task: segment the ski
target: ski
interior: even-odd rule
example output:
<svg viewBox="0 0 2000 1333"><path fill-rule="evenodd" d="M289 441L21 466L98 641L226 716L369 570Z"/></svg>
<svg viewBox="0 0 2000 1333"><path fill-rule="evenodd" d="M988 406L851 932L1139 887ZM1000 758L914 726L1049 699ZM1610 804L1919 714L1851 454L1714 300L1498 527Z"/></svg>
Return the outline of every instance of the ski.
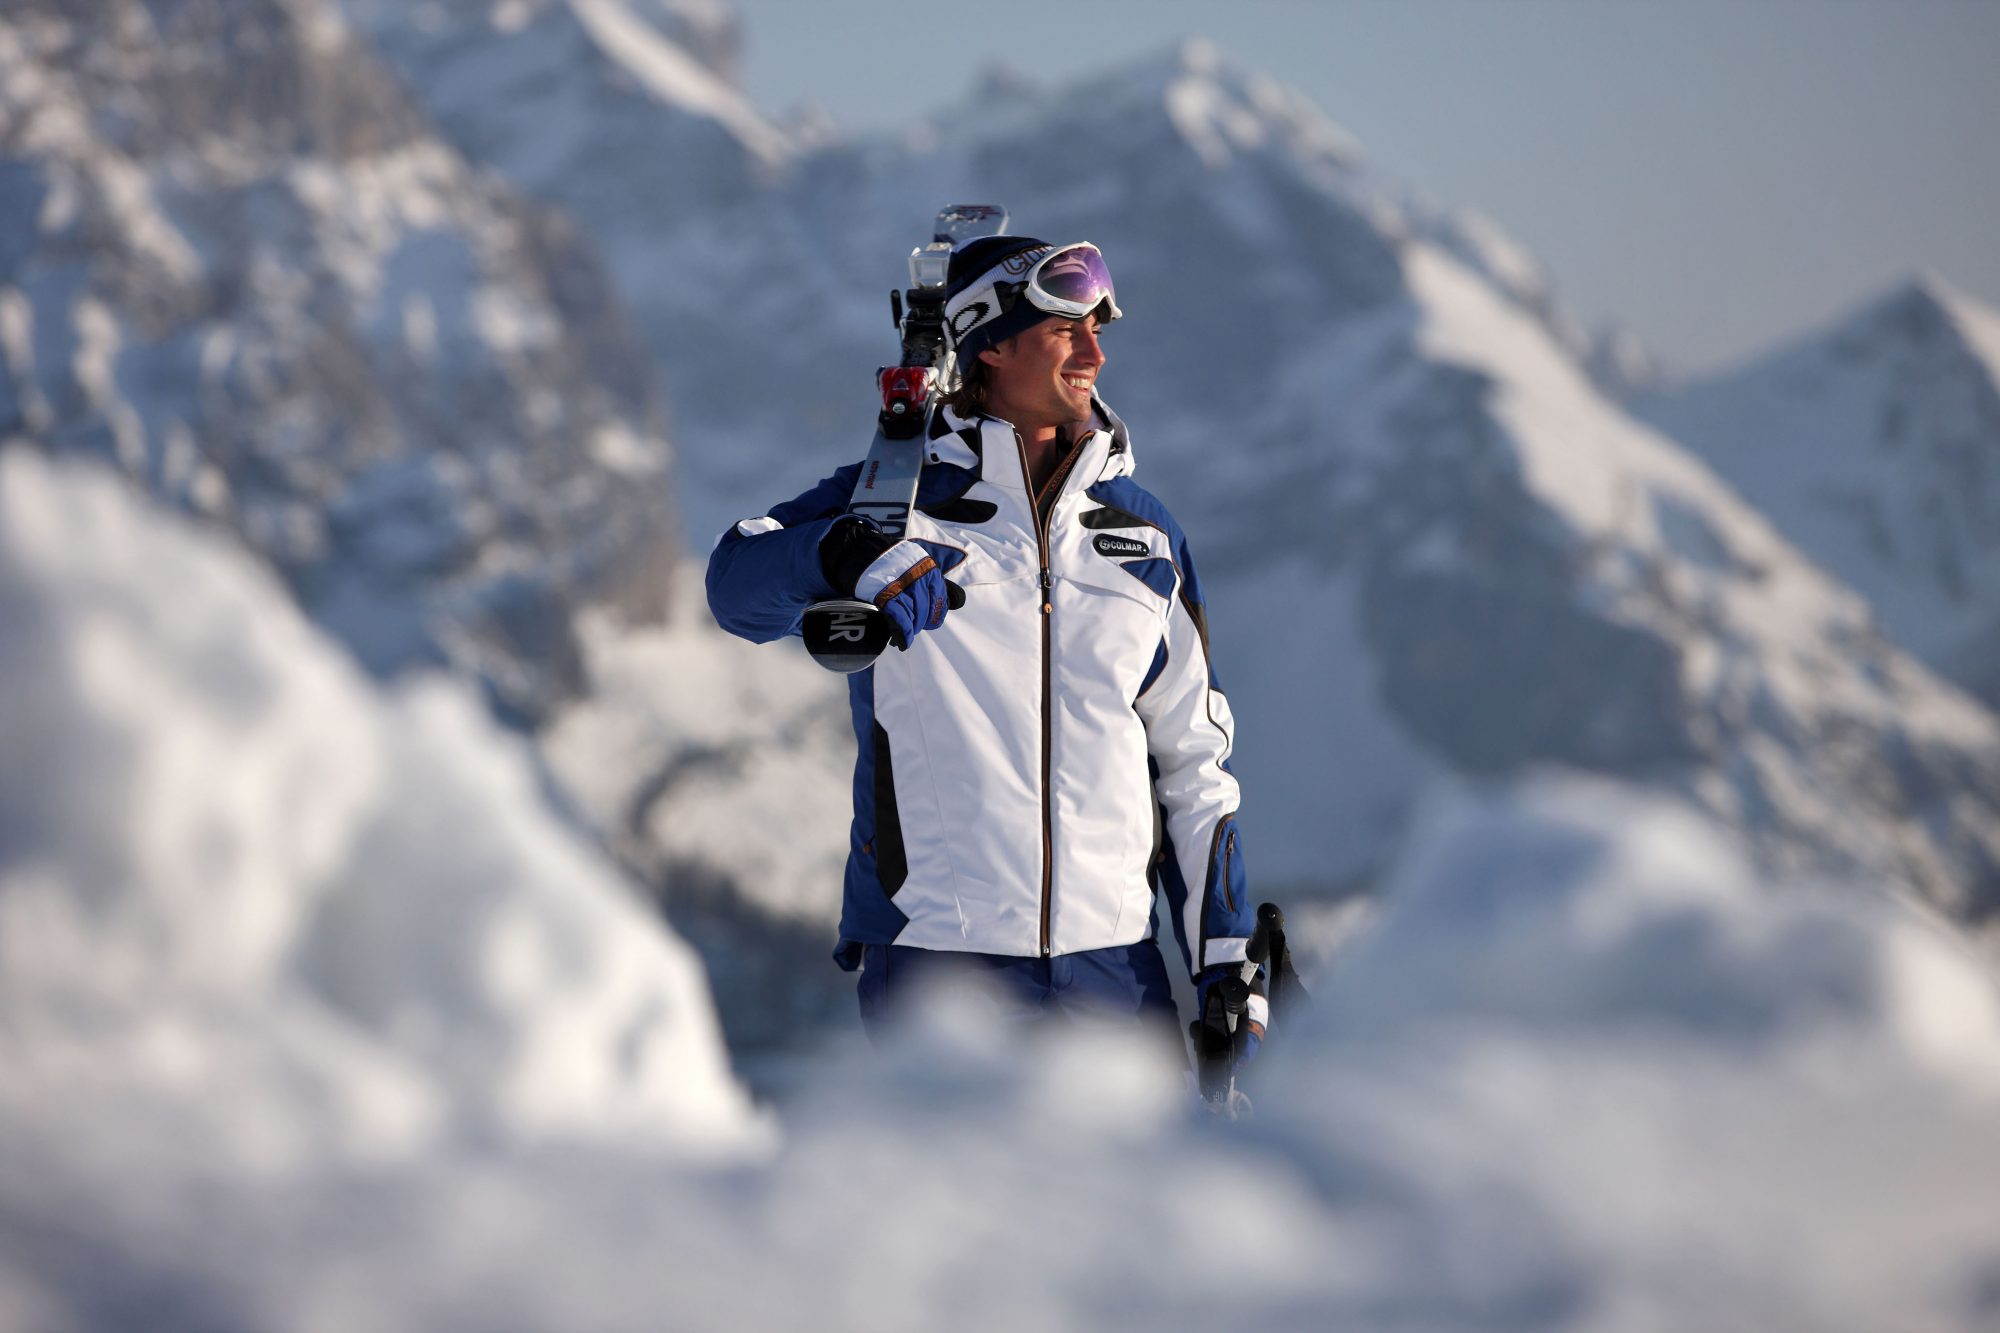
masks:
<svg viewBox="0 0 2000 1333"><path fill-rule="evenodd" d="M952 374L952 354L946 341L943 317L950 259L957 246L978 237L1006 234L1007 210L993 205L954 205L938 212L931 242L912 251L909 260L911 286L907 293L891 292L892 315L902 341L900 364L877 371L882 405L877 429L846 512L862 518L887 535L904 536L916 498L926 446L926 429L934 402ZM813 604L804 614L801 630L808 652L823 668L849 674L870 667L891 641L892 624L886 614L870 603L853 599L834 599Z"/></svg>

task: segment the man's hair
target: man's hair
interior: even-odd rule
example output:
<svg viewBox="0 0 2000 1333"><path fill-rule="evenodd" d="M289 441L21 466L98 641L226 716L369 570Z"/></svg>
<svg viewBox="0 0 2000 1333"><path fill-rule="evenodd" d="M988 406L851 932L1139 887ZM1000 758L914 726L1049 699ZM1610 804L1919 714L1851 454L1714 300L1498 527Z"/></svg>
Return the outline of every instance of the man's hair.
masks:
<svg viewBox="0 0 2000 1333"><path fill-rule="evenodd" d="M976 353L968 360L961 360L957 365L958 385L944 400L946 406L963 418L969 419L985 414L993 368ZM1006 346L1015 340L1011 335L995 345Z"/></svg>

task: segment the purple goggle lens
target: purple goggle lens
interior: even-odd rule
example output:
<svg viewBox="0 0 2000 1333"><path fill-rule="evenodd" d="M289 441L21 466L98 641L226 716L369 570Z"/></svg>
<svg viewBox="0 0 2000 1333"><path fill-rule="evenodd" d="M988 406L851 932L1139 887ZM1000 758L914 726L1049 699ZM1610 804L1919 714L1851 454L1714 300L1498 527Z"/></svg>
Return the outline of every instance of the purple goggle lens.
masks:
<svg viewBox="0 0 2000 1333"><path fill-rule="evenodd" d="M1030 280L1029 296L1043 295L1087 311L1106 301L1116 306L1115 293L1111 277L1101 253L1092 245L1078 244L1058 251L1043 260Z"/></svg>

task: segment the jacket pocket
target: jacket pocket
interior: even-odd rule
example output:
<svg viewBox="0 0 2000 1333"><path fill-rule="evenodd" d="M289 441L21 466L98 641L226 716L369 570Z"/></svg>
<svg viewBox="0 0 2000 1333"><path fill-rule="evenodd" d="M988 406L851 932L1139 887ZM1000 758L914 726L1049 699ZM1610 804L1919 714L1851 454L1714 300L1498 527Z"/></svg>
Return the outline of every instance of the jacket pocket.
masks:
<svg viewBox="0 0 2000 1333"><path fill-rule="evenodd" d="M1238 829L1233 811L1219 822L1213 836L1207 891L1208 901L1212 905L1219 901L1230 918L1239 912L1239 902L1247 896L1243 867L1238 852Z"/></svg>

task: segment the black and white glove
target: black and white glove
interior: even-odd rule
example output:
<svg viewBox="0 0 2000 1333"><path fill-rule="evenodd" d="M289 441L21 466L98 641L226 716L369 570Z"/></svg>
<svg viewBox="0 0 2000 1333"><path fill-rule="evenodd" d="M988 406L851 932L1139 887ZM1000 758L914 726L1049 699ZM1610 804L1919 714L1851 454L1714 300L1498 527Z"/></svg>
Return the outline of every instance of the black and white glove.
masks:
<svg viewBox="0 0 2000 1333"><path fill-rule="evenodd" d="M964 605L964 592L946 579L933 557L917 542L893 538L857 516L848 515L836 520L820 542L819 552L823 574L836 592L878 606L891 621L898 649L907 649L917 634L940 627L948 609Z"/></svg>
<svg viewBox="0 0 2000 1333"><path fill-rule="evenodd" d="M1256 1057L1271 1020L1264 973L1260 968L1251 981L1225 1058L1211 1063L1205 1063L1198 1069L1205 1097L1217 1093L1222 1082L1242 1075ZM1233 963L1209 967L1195 977L1198 1015L1207 1015L1210 994L1229 979L1242 979L1246 967L1242 964Z"/></svg>

